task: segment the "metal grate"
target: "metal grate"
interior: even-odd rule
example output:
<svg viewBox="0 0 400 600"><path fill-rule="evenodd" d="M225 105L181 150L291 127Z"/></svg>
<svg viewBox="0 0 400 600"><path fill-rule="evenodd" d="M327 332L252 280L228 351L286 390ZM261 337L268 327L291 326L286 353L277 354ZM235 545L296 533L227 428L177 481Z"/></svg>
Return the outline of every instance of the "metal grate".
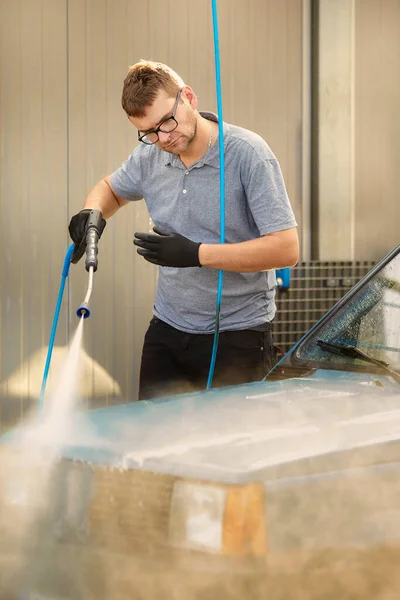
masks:
<svg viewBox="0 0 400 600"><path fill-rule="evenodd" d="M135 470L121 470L67 460L45 465L39 461L27 459L22 453L11 450L0 454L0 554L6 550L5 538L14 547L18 538L29 525L30 536L38 536L34 544L48 545L56 541L61 542L95 545L111 551L132 553L139 549L141 555L162 556L172 553L169 542L169 516L175 476Z"/></svg>
<svg viewBox="0 0 400 600"><path fill-rule="evenodd" d="M171 499L175 477L142 471L120 471L116 469L95 468L94 486L88 524L92 543L97 543L114 551L131 552L139 548L142 555L153 554L168 549L168 535L169 515Z"/></svg>
<svg viewBox="0 0 400 600"><path fill-rule="evenodd" d="M277 311L274 323L274 344L286 352L338 301L376 264L372 262L340 262L308 261L300 263L291 270L291 280L289 288L285 290L278 289L276 297Z"/></svg>

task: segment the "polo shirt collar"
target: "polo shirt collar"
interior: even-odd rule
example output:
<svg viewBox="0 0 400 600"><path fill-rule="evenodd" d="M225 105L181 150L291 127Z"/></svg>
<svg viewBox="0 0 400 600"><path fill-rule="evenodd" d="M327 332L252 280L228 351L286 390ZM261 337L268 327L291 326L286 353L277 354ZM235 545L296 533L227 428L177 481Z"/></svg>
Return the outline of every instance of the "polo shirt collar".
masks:
<svg viewBox="0 0 400 600"><path fill-rule="evenodd" d="M217 139L212 146L191 168L198 168L207 165L220 169L219 149L218 138ZM166 153L165 165L171 165L174 167L186 168L183 164L179 157L175 155L170 153ZM199 114L206 119L218 123L218 117L215 113L203 111ZM224 122L224 135L226 130L226 125Z"/></svg>

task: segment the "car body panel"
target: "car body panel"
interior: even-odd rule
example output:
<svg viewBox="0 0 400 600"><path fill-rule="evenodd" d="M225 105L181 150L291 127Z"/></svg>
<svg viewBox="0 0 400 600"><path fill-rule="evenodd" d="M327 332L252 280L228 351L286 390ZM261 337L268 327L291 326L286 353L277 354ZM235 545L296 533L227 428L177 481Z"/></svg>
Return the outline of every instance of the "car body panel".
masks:
<svg viewBox="0 0 400 600"><path fill-rule="evenodd" d="M195 479L215 480L225 483L238 483L271 477L272 468L280 466L280 471L284 477L283 465L304 459L393 441L400 436L400 387L390 377L320 370L309 377L270 383L251 384L201 393L99 409L73 416L68 444L62 446L62 454L64 458L126 469L137 468ZM30 438L32 443L45 443L43 432L47 422L38 422L19 432L23 439ZM60 443L58 438L47 440L48 445ZM13 433L14 444L19 437Z"/></svg>

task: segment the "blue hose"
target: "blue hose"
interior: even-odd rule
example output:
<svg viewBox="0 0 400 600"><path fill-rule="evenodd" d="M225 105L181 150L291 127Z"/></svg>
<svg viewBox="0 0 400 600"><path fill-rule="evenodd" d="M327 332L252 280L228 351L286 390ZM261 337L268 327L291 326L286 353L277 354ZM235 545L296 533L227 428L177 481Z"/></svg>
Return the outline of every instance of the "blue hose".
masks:
<svg viewBox="0 0 400 600"><path fill-rule="evenodd" d="M42 410L43 406L44 397L48 376L52 354L58 322L62 300L66 279L68 275L71 262L71 259L74 248L74 244L71 244L68 249L65 257L64 262L60 287L55 311L48 349L40 395L38 408L39 412Z"/></svg>
<svg viewBox="0 0 400 600"><path fill-rule="evenodd" d="M212 0L212 10L214 41L215 67L216 75L217 106L218 112L219 144L220 160L220 244L225 243L225 181L224 158L224 145L223 124L222 101L219 46L218 23L216 0ZM224 272L220 269L218 277L218 284L216 306L216 321L211 360L207 384L207 389L211 389L214 372L218 346L220 315Z"/></svg>

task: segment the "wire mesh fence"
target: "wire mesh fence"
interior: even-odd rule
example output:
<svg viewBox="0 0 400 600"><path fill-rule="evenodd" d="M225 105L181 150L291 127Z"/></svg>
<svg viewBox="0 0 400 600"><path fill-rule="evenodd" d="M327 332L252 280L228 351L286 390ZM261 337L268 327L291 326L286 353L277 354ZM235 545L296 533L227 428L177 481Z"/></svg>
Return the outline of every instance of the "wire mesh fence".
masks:
<svg viewBox="0 0 400 600"><path fill-rule="evenodd" d="M290 286L286 289L278 288L276 297L277 311L274 323L274 343L286 353L309 329L361 279L376 263L365 261L351 262L341 262L307 261L300 263L291 270Z"/></svg>

